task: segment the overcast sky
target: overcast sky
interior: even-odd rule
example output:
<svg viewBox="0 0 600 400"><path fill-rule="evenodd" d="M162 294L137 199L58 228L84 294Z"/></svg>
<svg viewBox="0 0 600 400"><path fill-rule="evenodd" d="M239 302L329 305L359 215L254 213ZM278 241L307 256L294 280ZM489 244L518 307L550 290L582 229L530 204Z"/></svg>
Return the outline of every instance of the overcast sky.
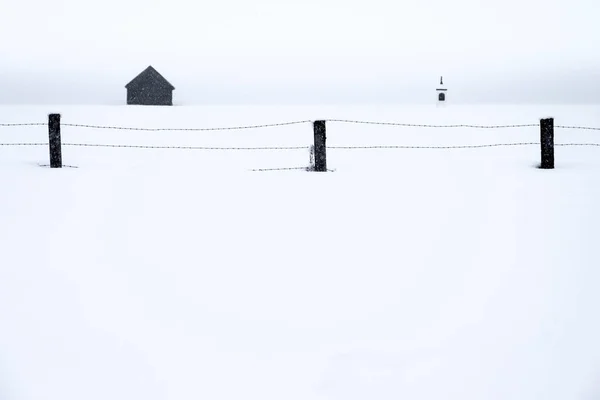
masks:
<svg viewBox="0 0 600 400"><path fill-rule="evenodd" d="M180 104L266 103L423 103L432 101L440 75L444 75L450 100L458 102L594 102L600 89L600 0L263 0L52 0L0 0L0 103L81 103L122 104L125 100L124 85L151 64L176 87L174 101Z"/></svg>

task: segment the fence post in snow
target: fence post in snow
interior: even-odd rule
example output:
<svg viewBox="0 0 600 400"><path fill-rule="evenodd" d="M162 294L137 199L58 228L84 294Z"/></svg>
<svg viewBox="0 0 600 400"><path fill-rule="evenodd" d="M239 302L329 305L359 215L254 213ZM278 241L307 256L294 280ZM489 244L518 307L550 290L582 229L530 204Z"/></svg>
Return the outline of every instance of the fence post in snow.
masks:
<svg viewBox="0 0 600 400"><path fill-rule="evenodd" d="M322 120L318 120L313 122L314 130L314 140L315 162L315 171L323 172L327 172L326 153L326 121Z"/></svg>
<svg viewBox="0 0 600 400"><path fill-rule="evenodd" d="M541 119L540 124L540 133L541 155L541 164L540 168L545 169L554 169L554 118L547 118L545 119Z"/></svg>
<svg viewBox="0 0 600 400"><path fill-rule="evenodd" d="M49 114L49 138L50 160L50 168L62 168L61 140L60 129L60 114Z"/></svg>

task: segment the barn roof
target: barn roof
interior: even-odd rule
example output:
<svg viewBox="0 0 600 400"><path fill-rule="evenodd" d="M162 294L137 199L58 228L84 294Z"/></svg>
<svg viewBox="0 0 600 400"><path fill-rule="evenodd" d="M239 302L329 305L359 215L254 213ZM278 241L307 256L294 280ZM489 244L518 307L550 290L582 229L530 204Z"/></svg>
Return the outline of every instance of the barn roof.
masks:
<svg viewBox="0 0 600 400"><path fill-rule="evenodd" d="M162 86L165 86L172 90L176 89L172 84L167 81L162 75L151 66L149 66L130 82L125 86L128 89L138 84L143 83L149 80L158 84Z"/></svg>

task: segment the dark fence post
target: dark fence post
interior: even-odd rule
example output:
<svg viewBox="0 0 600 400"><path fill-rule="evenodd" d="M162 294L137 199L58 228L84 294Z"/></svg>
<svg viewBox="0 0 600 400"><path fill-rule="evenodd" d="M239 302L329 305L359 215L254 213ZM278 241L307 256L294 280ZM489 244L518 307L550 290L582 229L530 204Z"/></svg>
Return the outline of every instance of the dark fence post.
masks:
<svg viewBox="0 0 600 400"><path fill-rule="evenodd" d="M326 120L320 120L318 121L314 121L314 140L315 162L315 171L318 171L322 172L327 171L326 152Z"/></svg>
<svg viewBox="0 0 600 400"><path fill-rule="evenodd" d="M540 133L541 155L541 164L540 168L545 169L554 169L554 118L547 118L545 119L541 119L540 124Z"/></svg>
<svg viewBox="0 0 600 400"><path fill-rule="evenodd" d="M60 114L49 114L49 138L50 160L50 164L51 168L62 168L61 138L60 129Z"/></svg>

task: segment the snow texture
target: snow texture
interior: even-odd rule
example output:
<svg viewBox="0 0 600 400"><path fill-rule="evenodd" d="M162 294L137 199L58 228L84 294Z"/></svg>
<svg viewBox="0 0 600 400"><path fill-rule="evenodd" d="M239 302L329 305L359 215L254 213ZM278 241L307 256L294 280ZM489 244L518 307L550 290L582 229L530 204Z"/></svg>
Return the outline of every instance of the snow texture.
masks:
<svg viewBox="0 0 600 400"><path fill-rule="evenodd" d="M306 146L306 150L272 151L209 151L63 147L63 162L79 168L52 169L38 165L48 163L48 147L0 147L0 400L164 400L208 399L455 400L591 400L600 398L600 321L598 317L600 273L597 234L600 223L600 149L593 147L556 147L556 170L539 170L539 146L451 150L328 150L329 173L297 171L249 172L253 168L308 167L313 126L306 124L252 130L205 132L132 132L63 127L63 142L199 146ZM244 125L310 119L358 119L417 123L534 124L549 114L560 125L600 126L600 106L482 107L170 107L0 107L0 122L45 122L48 112L62 112L62 123L152 127L202 127ZM539 128L497 129L430 129L327 123L327 145L453 145L539 141ZM0 128L0 142L47 142L47 127ZM557 129L555 142L600 142L600 132Z"/></svg>

